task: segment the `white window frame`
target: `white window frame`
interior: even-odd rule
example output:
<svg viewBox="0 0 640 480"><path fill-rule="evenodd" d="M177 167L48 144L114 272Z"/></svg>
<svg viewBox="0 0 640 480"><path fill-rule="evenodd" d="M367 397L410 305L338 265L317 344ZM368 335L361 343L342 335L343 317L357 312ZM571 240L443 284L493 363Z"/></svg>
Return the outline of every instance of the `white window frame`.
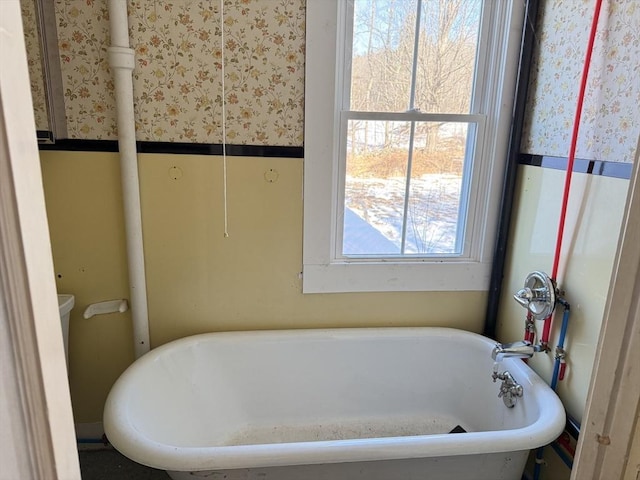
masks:
<svg viewBox="0 0 640 480"><path fill-rule="evenodd" d="M343 67L351 49L345 39L348 0L307 0L305 99L304 229L303 244L303 293L409 291L475 291L488 289L502 182L508 147L524 13L524 2L511 0L484 0L476 74L476 97L484 99L466 119L476 123L476 151L471 173L470 198L463 255L446 257L346 258L338 251L340 224L343 212L344 162L340 160L341 93L346 91ZM457 115L430 115L420 120L450 120Z"/></svg>

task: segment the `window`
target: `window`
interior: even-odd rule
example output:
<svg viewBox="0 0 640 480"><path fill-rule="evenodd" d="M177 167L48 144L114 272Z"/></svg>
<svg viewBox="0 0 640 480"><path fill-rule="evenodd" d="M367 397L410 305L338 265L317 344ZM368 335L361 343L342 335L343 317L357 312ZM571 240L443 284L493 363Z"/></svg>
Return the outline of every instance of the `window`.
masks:
<svg viewBox="0 0 640 480"><path fill-rule="evenodd" d="M509 134L523 16L523 2L504 0L307 0L307 57L306 70L303 292L485 290L488 284L500 191Z"/></svg>

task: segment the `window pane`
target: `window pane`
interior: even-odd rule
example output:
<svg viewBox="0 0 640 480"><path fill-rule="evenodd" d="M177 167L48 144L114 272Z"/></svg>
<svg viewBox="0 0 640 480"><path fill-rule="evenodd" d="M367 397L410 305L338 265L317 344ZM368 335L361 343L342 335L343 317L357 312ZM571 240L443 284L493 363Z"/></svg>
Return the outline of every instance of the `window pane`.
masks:
<svg viewBox="0 0 640 480"><path fill-rule="evenodd" d="M401 112L406 111L409 105L415 24L415 14L417 7L417 0L354 0L353 48L350 110L359 111Z"/></svg>
<svg viewBox="0 0 640 480"><path fill-rule="evenodd" d="M345 188L345 207L343 241L343 255L397 255L401 253L401 234L403 221L410 128L410 122L370 121L351 120L348 124Z"/></svg>
<svg viewBox="0 0 640 480"><path fill-rule="evenodd" d="M346 256L370 255L375 256L391 256L398 255L419 256L452 255L461 254L464 212L460 202L467 197L462 191L464 163L469 125L463 123L370 121L349 120L348 130L342 254ZM413 148L410 153L413 136Z"/></svg>
<svg viewBox="0 0 640 480"><path fill-rule="evenodd" d="M373 112L403 112L414 107L425 113L469 113L470 107L482 0L354 0L354 17L351 74L350 110ZM417 13L420 5L420 28L416 33ZM413 70L414 60L416 67L415 76ZM416 40L419 48L415 51Z"/></svg>
<svg viewBox="0 0 640 480"><path fill-rule="evenodd" d="M461 254L462 238L458 239L464 233L460 216L462 179L468 130L468 125L459 123L430 123L422 122L416 124L416 128L412 168L407 213L407 222L405 248L405 254L430 255L446 254L451 255Z"/></svg>
<svg viewBox="0 0 640 480"><path fill-rule="evenodd" d="M430 113L468 113L470 109L481 8L481 0L422 0L422 6L416 81L415 105L420 111Z"/></svg>

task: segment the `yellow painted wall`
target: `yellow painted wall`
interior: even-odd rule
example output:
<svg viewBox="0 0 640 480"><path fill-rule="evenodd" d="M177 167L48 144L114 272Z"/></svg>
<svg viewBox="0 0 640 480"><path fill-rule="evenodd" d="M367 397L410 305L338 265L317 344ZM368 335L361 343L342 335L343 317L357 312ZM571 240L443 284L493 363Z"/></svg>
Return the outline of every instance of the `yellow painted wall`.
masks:
<svg viewBox="0 0 640 480"><path fill-rule="evenodd" d="M565 380L559 383L557 391L568 412L580 421L583 414L611 276L627 194L629 180L576 173L573 177L558 279L560 289L565 291L565 297L571 305L571 313L565 348L567 352L567 371ZM523 287L526 276L535 269L551 274L565 172L539 167L524 166L520 169L510 242L497 326L498 338L505 343L523 339L526 311L513 300L512 294ZM547 354L537 353L529 364L549 383L551 379L554 360L553 350L557 344L562 312L560 308L552 329L550 344L552 352ZM551 450L547 448L546 459L549 465L544 471L543 480L560 480L569 478L570 472ZM542 332L542 321L537 322L539 336Z"/></svg>
<svg viewBox="0 0 640 480"><path fill-rule="evenodd" d="M559 384L558 391L568 411L578 419L582 418L612 270L626 198L628 180L574 173L558 277L558 285L571 305L570 325L565 346L568 355L567 379ZM510 296L521 288L528 273L538 269L551 274L563 184L565 175L563 171L526 166L521 169L519 180L519 191L513 225L498 323L498 334L501 341L521 340L523 336L526 311ZM537 355L530 363L544 379L550 380L554 359L552 353ZM562 316L554 323L550 344L553 349L556 345ZM542 322L537 322L538 334L542 334Z"/></svg>
<svg viewBox="0 0 640 480"><path fill-rule="evenodd" d="M214 331L260 329L420 325L449 326L480 332L483 327L486 292L334 294L301 295L302 242L302 159L228 158L228 200L229 238L223 236L222 162L220 157L144 154L140 156L141 194L151 339L152 347L192 334ZM70 381L76 423L100 422L105 398L116 377L134 360L130 312L83 319L81 314L89 303L118 298L128 298L128 293L118 156L112 153L41 152L41 157L58 290L77 296L70 324ZM277 182L266 181L265 173L277 172Z"/></svg>
<svg viewBox="0 0 640 480"><path fill-rule="evenodd" d="M98 316L85 320L81 315L88 304L105 300L128 297L128 283L121 194L118 165L114 154L66 153L53 153L41 152L41 161L45 194L58 292L75 294L77 304L71 313L69 338L70 384L76 423L100 421L104 401L112 384L134 358L130 312Z"/></svg>

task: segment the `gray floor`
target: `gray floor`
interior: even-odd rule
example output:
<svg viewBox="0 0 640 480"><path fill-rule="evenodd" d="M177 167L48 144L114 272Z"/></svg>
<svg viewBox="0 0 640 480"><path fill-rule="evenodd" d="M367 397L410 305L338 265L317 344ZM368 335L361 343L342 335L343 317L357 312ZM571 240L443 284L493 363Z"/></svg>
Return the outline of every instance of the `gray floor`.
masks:
<svg viewBox="0 0 640 480"><path fill-rule="evenodd" d="M99 450L87 450L79 452L80 465L82 480L117 480L121 479L128 480L169 480L170 477L163 471L151 468L135 463L122 455L114 449L101 449Z"/></svg>

